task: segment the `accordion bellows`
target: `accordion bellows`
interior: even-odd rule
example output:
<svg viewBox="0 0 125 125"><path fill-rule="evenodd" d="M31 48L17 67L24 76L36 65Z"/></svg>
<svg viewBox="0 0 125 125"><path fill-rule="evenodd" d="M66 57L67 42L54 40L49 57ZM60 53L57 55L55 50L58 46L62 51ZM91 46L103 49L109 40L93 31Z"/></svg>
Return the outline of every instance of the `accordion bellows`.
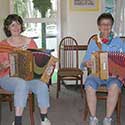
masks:
<svg viewBox="0 0 125 125"><path fill-rule="evenodd" d="M99 52L94 52L91 57L91 59L93 63L92 70L92 74L98 77L103 80L105 80L109 78L109 76L114 76L120 79L125 86L125 74L124 76L125 72L125 53L113 52L107 52L97 51Z"/></svg>
<svg viewBox="0 0 125 125"><path fill-rule="evenodd" d="M17 50L9 54L10 64L11 64L10 69L10 74L11 76L15 76L20 77L26 80L30 80L34 78L37 78L42 80L43 82L48 83L50 78L51 78L53 72L55 68L55 65L57 61L57 58L56 58L45 52L41 51L40 50L31 52L32 51L26 50ZM51 69L52 67L51 74L50 72L48 73L47 74L46 69ZM54 59L53 60L53 61L50 60Z"/></svg>
<svg viewBox="0 0 125 125"><path fill-rule="evenodd" d="M39 52L34 52L32 53L34 58L33 59L34 73L37 75L42 75L42 74L44 71L46 67L46 66L50 59L50 55L42 52L43 53Z"/></svg>
<svg viewBox="0 0 125 125"><path fill-rule="evenodd" d="M115 75L116 76L121 80L124 85L125 85L125 53L122 53L112 52L108 54L108 58L109 72L109 76Z"/></svg>

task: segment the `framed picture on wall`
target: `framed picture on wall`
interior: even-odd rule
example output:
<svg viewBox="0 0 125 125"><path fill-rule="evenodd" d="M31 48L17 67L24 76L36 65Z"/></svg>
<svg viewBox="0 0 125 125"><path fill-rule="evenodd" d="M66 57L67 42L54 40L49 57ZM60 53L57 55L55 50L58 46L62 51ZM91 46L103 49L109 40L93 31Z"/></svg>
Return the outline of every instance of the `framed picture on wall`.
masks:
<svg viewBox="0 0 125 125"><path fill-rule="evenodd" d="M116 0L105 0L104 3L104 12L111 13L112 15L114 11L115 13L115 10Z"/></svg>
<svg viewBox="0 0 125 125"><path fill-rule="evenodd" d="M70 0L70 10L75 11L98 11L99 9L99 0Z"/></svg>

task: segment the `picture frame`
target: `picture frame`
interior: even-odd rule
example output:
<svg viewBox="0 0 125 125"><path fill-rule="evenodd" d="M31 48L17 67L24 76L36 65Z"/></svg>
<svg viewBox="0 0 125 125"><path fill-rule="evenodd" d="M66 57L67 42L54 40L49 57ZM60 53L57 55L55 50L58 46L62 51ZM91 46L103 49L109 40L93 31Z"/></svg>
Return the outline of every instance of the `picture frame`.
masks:
<svg viewBox="0 0 125 125"><path fill-rule="evenodd" d="M70 6L70 10L73 11L99 11L99 0L70 0L70 4L69 2Z"/></svg>

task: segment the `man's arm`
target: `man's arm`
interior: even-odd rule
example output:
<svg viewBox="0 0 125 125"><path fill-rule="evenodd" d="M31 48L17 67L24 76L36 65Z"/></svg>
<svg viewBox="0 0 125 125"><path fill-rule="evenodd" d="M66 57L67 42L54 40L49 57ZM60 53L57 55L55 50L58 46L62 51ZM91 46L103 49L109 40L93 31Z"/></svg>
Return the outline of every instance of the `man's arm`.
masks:
<svg viewBox="0 0 125 125"><path fill-rule="evenodd" d="M91 68L92 67L91 54L94 52L99 50L97 46L95 41L93 40L91 40L89 45L88 46L86 53L80 66L81 70L82 69L85 67Z"/></svg>

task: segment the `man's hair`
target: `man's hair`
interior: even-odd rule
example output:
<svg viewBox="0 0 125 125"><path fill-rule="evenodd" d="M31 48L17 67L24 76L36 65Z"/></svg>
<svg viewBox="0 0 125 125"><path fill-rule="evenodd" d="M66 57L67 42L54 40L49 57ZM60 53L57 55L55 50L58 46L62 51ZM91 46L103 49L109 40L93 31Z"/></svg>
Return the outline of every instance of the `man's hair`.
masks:
<svg viewBox="0 0 125 125"><path fill-rule="evenodd" d="M11 32L9 30L10 23L11 25L13 21L19 22L21 26L21 32L23 32L24 31L23 22L22 18L16 14L11 14L9 15L8 15L6 19L4 21L4 28L3 28L5 33L7 37L10 37L11 36Z"/></svg>
<svg viewBox="0 0 125 125"><path fill-rule="evenodd" d="M106 19L107 19L111 20L112 26L114 24L114 20L113 16L109 13L103 13L98 17L97 22L97 24L100 25L101 20Z"/></svg>

